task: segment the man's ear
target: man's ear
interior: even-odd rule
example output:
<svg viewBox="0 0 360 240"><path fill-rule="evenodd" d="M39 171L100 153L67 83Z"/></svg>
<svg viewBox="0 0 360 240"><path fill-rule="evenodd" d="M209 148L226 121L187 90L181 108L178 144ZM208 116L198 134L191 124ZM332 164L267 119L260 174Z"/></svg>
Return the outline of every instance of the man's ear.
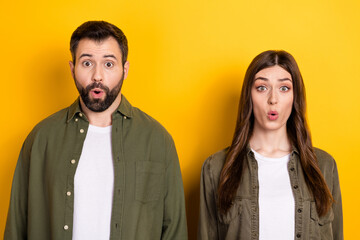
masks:
<svg viewBox="0 0 360 240"><path fill-rule="evenodd" d="M124 68L124 79L126 79L128 74L129 68L129 63L130 62L126 61L123 68Z"/></svg>
<svg viewBox="0 0 360 240"><path fill-rule="evenodd" d="M75 66L73 62L71 61L69 61L69 64L71 72L73 79L75 79Z"/></svg>

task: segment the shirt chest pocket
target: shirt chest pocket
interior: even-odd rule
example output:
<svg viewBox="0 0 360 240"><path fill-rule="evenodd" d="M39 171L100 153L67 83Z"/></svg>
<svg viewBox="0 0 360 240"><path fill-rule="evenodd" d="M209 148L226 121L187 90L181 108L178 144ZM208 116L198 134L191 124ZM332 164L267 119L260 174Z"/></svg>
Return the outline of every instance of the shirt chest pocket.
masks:
<svg viewBox="0 0 360 240"><path fill-rule="evenodd" d="M228 225L234 221L236 218L238 222L242 213L242 201L240 200L235 200L235 201L228 211L224 214L219 213L218 215L219 221L223 224Z"/></svg>
<svg viewBox="0 0 360 240"><path fill-rule="evenodd" d="M332 222L334 218L333 210L330 208L329 212L324 216L323 217L319 217L316 209L316 203L314 202L310 202L310 216L311 220L310 231L310 235L311 239L333 239L332 232Z"/></svg>
<svg viewBox="0 0 360 240"><path fill-rule="evenodd" d="M135 199L143 203L160 200L159 199L163 192L164 186L165 168L164 164L159 162L143 161L136 162L135 195Z"/></svg>

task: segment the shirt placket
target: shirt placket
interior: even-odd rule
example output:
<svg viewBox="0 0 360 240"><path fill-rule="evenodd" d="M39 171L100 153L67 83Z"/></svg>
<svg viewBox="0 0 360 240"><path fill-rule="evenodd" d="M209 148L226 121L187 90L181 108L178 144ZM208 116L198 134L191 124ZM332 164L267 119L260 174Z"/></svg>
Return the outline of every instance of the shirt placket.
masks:
<svg viewBox="0 0 360 240"><path fill-rule="evenodd" d="M66 198L65 199L64 224L63 228L65 232L65 239L72 239L73 223L74 201L74 178L81 154L84 141L85 140L89 124L89 123L83 113L79 112L74 117L68 124L74 124L71 130L76 132L75 136L76 140L76 143L74 147L73 153L70 159L64 159L68 162L66 188L65 194Z"/></svg>
<svg viewBox="0 0 360 240"><path fill-rule="evenodd" d="M303 214L303 201L299 185L299 181L297 172L296 161L296 157L294 152L290 155L290 160L288 164L288 170L290 178L290 182L292 187L292 191L294 196L295 204L295 240L302 239Z"/></svg>
<svg viewBox="0 0 360 240"><path fill-rule="evenodd" d="M251 177L251 189L252 193L251 208L251 239L254 240L258 240L259 238L259 222L258 199L259 195L258 178L258 165L256 160L255 159L253 152L250 152L249 155L249 161L251 172L250 171Z"/></svg>
<svg viewBox="0 0 360 240"><path fill-rule="evenodd" d="M125 160L123 144L124 138L123 139L125 126L129 120L126 116L122 116L118 113L113 114L112 143L112 147L114 166L114 192L112 208L111 224L110 239L113 240L117 239L121 239L123 226L123 219L125 192Z"/></svg>

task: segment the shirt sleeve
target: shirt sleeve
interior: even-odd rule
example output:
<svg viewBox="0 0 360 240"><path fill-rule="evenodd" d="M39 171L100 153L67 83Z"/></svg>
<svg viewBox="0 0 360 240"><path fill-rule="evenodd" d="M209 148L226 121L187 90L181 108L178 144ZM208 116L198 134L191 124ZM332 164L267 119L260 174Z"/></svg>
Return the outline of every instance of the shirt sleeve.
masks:
<svg viewBox="0 0 360 240"><path fill-rule="evenodd" d="M10 199L10 203L4 235L4 240L14 240L27 239L27 216L28 208L27 210L28 194L28 183L29 167L28 165L30 156L25 143L24 143L19 156L13 179L11 194Z"/></svg>
<svg viewBox="0 0 360 240"><path fill-rule="evenodd" d="M213 183L211 174L209 161L211 157L205 161L202 168L200 186L200 209L198 229L198 240L207 240L218 239L217 226L216 188Z"/></svg>
<svg viewBox="0 0 360 240"><path fill-rule="evenodd" d="M185 240L188 238L187 233L187 228L186 215L184 193L182 179L179 162L176 150L173 142L171 138L170 143L171 143L169 149L167 153L167 165L166 169L165 178L166 192L164 200L164 214L162 232L162 239L165 240Z"/></svg>
<svg viewBox="0 0 360 240"><path fill-rule="evenodd" d="M336 163L334 160L333 179L333 185L332 194L334 201L333 205L332 206L334 215L334 219L332 223L333 235L333 239L336 240L343 240L343 222L342 203L340 187L338 172Z"/></svg>

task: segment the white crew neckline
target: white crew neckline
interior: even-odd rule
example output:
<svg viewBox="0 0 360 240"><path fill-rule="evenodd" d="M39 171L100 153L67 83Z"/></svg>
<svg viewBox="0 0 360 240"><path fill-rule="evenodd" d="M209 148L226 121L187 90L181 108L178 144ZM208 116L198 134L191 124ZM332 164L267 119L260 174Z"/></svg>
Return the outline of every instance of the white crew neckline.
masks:
<svg viewBox="0 0 360 240"><path fill-rule="evenodd" d="M253 149L251 147L251 150L254 154L256 159L267 162L278 162L287 161L289 159L290 153L278 158L267 157L257 152Z"/></svg>
<svg viewBox="0 0 360 240"><path fill-rule="evenodd" d="M110 133L112 128L112 125L105 127L100 127L93 125L89 124L89 126L88 131L92 132L101 133Z"/></svg>

